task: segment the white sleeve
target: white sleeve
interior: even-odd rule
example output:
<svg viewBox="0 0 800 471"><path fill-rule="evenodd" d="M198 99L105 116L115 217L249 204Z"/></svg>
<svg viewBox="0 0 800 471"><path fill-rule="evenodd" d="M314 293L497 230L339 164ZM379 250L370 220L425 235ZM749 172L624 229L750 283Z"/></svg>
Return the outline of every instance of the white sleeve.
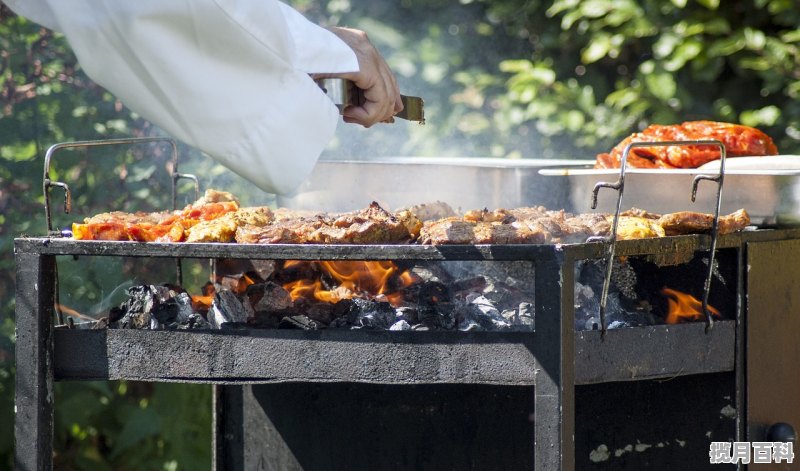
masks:
<svg viewBox="0 0 800 471"><path fill-rule="evenodd" d="M41 5L44 13L65 35L87 74L118 97L128 106L178 139L201 150L266 191L280 193L291 191L310 173L322 151L333 135L339 118L337 109L307 74L358 71L357 60L352 50L332 33L308 21L296 11L276 0L141 0L122 2L115 0L25 0L9 5L39 22L33 4Z"/></svg>
<svg viewBox="0 0 800 471"><path fill-rule="evenodd" d="M3 2L17 14L37 23L51 30L60 31L60 28L50 7L47 0L3 0Z"/></svg>

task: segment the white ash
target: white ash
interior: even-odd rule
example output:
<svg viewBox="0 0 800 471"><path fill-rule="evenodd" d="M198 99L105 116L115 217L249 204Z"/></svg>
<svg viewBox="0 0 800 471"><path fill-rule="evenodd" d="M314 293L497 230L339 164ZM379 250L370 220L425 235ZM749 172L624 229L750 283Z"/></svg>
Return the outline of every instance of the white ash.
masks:
<svg viewBox="0 0 800 471"><path fill-rule="evenodd" d="M392 331L404 331L411 330L412 328L410 324L405 320L401 319L390 326L389 330Z"/></svg>

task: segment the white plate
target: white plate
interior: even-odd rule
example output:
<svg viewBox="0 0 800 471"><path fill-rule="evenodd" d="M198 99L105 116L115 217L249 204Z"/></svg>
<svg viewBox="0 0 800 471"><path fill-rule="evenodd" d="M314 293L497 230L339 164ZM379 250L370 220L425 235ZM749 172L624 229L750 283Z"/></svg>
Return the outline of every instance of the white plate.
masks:
<svg viewBox="0 0 800 471"><path fill-rule="evenodd" d="M777 155L775 156L751 157L731 157L726 159L726 175L750 175L789 176L800 175L800 155ZM692 175L703 173L719 172L719 160L715 160L697 168L681 169L639 168L626 167L626 174ZM619 175L620 169L598 169L588 166L583 167L545 168L539 170L540 175L555 176L583 176L606 175Z"/></svg>
<svg viewBox="0 0 800 471"><path fill-rule="evenodd" d="M800 170L800 155L776 155L774 156L750 157L730 157L726 159L726 170ZM719 161L711 161L699 167L700 170L718 171L719 165Z"/></svg>

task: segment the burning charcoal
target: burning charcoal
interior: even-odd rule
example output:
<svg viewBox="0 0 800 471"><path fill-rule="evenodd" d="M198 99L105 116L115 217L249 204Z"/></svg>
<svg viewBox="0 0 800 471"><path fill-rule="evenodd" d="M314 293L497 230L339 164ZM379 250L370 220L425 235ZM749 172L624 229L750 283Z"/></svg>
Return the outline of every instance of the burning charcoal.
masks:
<svg viewBox="0 0 800 471"><path fill-rule="evenodd" d="M455 327L454 307L451 302L451 296L450 291L446 285L438 282L425 282L420 285L417 294L417 315L419 323L435 329L451 329Z"/></svg>
<svg viewBox="0 0 800 471"><path fill-rule="evenodd" d="M517 309L505 310L501 314L512 326L513 330L524 331L535 331L534 312L533 304L525 302L524 303L520 303Z"/></svg>
<svg viewBox="0 0 800 471"><path fill-rule="evenodd" d="M420 305L418 309L418 317L420 325L424 325L432 329L442 329L449 330L454 328L456 324L456 316L454 304L447 302L443 302L431 305Z"/></svg>
<svg viewBox="0 0 800 471"><path fill-rule="evenodd" d="M520 303L529 302L533 299L532 295L504 282L495 282L487 286L483 296L487 299L495 306L499 309L513 309L518 307Z"/></svg>
<svg viewBox="0 0 800 471"><path fill-rule="evenodd" d="M156 289L155 293L160 302L155 305L152 310L151 325L152 330L161 328L174 329L189 322L190 315L194 314L191 303L191 299L187 293L176 293L171 290L167 291Z"/></svg>
<svg viewBox="0 0 800 471"><path fill-rule="evenodd" d="M329 325L334 320L335 307L329 303L311 303L304 312L305 315L311 319L319 323L323 326Z"/></svg>
<svg viewBox="0 0 800 471"><path fill-rule="evenodd" d="M396 309L396 321L401 321L399 320L405 321L411 325L419 323L417 310L411 307L400 307Z"/></svg>
<svg viewBox="0 0 800 471"><path fill-rule="evenodd" d="M438 282L425 282L420 285L417 294L417 301L419 304L432 305L442 302L449 302L451 299L450 291L445 284Z"/></svg>
<svg viewBox="0 0 800 471"><path fill-rule="evenodd" d="M113 310L110 314L110 318L116 318L119 316L119 320L113 321L109 324L114 328L127 328L142 329L149 328L151 323L151 315L155 300L150 285L137 285L127 289L129 297L117 310Z"/></svg>
<svg viewBox="0 0 800 471"><path fill-rule="evenodd" d="M405 320L402 319L397 321L389 327L390 332L391 331L404 331L411 330L412 328L410 324Z"/></svg>
<svg viewBox="0 0 800 471"><path fill-rule="evenodd" d="M176 327L180 330L193 329L208 329L212 327L207 320L203 316L198 313L193 313L188 316L185 323L181 323Z"/></svg>
<svg viewBox="0 0 800 471"><path fill-rule="evenodd" d="M231 323L244 324L247 320L247 313L244 307L233 292L229 291L221 291L215 295L214 301L208 315L208 320L212 327L218 329L222 328L223 324Z"/></svg>
<svg viewBox="0 0 800 471"><path fill-rule="evenodd" d="M470 296L467 304L456 308L456 314L457 328L464 331L471 330L504 330L509 328L510 324L487 298L483 296Z"/></svg>
<svg viewBox="0 0 800 471"><path fill-rule="evenodd" d="M290 294L280 285L270 282L254 284L248 287L246 293L246 300L252 307L253 311L280 311L288 309L292 306L292 300Z"/></svg>
<svg viewBox="0 0 800 471"><path fill-rule="evenodd" d="M387 302L376 302L357 298L351 300L350 309L348 313L348 321L354 328L387 329L395 322L395 309Z"/></svg>
<svg viewBox="0 0 800 471"><path fill-rule="evenodd" d="M307 330L317 330L322 327L315 321L304 315L295 315L293 316L286 316L281 319L279 326L279 328L291 328Z"/></svg>

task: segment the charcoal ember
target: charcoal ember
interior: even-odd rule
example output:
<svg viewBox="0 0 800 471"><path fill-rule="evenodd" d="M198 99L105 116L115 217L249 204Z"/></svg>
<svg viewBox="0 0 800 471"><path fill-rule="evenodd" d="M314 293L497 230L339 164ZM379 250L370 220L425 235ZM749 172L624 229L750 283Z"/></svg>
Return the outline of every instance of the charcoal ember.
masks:
<svg viewBox="0 0 800 471"><path fill-rule="evenodd" d="M311 303L304 312L304 315L323 326L330 325L333 320L334 320L336 311L335 306L328 303Z"/></svg>
<svg viewBox="0 0 800 471"><path fill-rule="evenodd" d="M396 321L404 321L412 325L419 323L419 319L417 310L411 307L404 306L396 308Z"/></svg>
<svg viewBox="0 0 800 471"><path fill-rule="evenodd" d="M395 309L387 302L379 302L357 298L346 300L351 302L347 317L350 325L355 329L363 328L372 329L388 329L395 321Z"/></svg>
<svg viewBox="0 0 800 471"><path fill-rule="evenodd" d="M512 309L518 307L521 303L530 302L533 296L530 292L526 292L521 290L515 286L502 282L493 282L487 286L482 295L500 309ZM470 296L475 296L475 294L470 294Z"/></svg>
<svg viewBox="0 0 800 471"><path fill-rule="evenodd" d="M430 306L442 302L450 302L452 297L451 291L446 284L436 281L426 281L408 287L404 292L404 299L409 303L415 303L421 306Z"/></svg>
<svg viewBox="0 0 800 471"><path fill-rule="evenodd" d="M575 298L575 330L599 330L601 326L599 314L600 306L600 302L599 289L597 295L594 294L594 290L590 287L576 283ZM623 308L616 292L609 292L607 299L606 306L605 322L607 328L611 328L612 323L614 328L637 325L645 325L638 322L634 317Z"/></svg>
<svg viewBox="0 0 800 471"><path fill-rule="evenodd" d="M112 309L109 315L110 323L109 325L113 328L146 329L150 327L153 307L158 301L158 297L154 296L154 292L149 285L142 284L130 287L127 291L129 298L121 305L116 309Z"/></svg>
<svg viewBox="0 0 800 471"><path fill-rule="evenodd" d="M509 329L511 325L501 314L491 301L483 296L471 296L468 302L457 307L455 316L457 328L462 331L479 330L485 330L492 331Z"/></svg>
<svg viewBox="0 0 800 471"><path fill-rule="evenodd" d="M286 316L282 318L279 324L279 328L284 328L308 330L317 330L323 327L320 324L307 316L303 315L294 315L290 316Z"/></svg>
<svg viewBox="0 0 800 471"><path fill-rule="evenodd" d="M404 319L400 319L390 326L389 329L391 331L404 331L411 330L412 328L410 324L405 320Z"/></svg>
<svg viewBox="0 0 800 471"><path fill-rule="evenodd" d="M244 304L249 304L253 311L281 311L289 309L292 305L291 295L281 286L272 282L265 282L251 285L246 289L245 300Z"/></svg>
<svg viewBox="0 0 800 471"><path fill-rule="evenodd" d="M417 310L417 314L420 325L436 330L441 329L450 330L456 327L456 316L454 303L448 302L439 302L432 304L419 304Z"/></svg>
<svg viewBox="0 0 800 471"><path fill-rule="evenodd" d="M534 310L533 304L527 302L519 303L518 309L510 309L504 310L501 314L506 321L508 321L513 330L522 331L535 331Z"/></svg>
<svg viewBox="0 0 800 471"><path fill-rule="evenodd" d="M157 328L175 329L188 323L191 315L194 313L192 307L191 299L187 293L176 293L170 289L166 291L157 289L154 293L158 300L152 308L151 323L151 328L159 329Z"/></svg>
<svg viewBox="0 0 800 471"><path fill-rule="evenodd" d="M192 312L188 317L185 322L177 324L177 330L200 329L207 329L212 328L210 324L200 313Z"/></svg>
<svg viewBox="0 0 800 471"><path fill-rule="evenodd" d="M216 294L210 310L208 314L208 320L213 328L220 329L225 323L241 324L245 324L247 320L248 314L242 303L234 293L230 291L221 291Z"/></svg>

